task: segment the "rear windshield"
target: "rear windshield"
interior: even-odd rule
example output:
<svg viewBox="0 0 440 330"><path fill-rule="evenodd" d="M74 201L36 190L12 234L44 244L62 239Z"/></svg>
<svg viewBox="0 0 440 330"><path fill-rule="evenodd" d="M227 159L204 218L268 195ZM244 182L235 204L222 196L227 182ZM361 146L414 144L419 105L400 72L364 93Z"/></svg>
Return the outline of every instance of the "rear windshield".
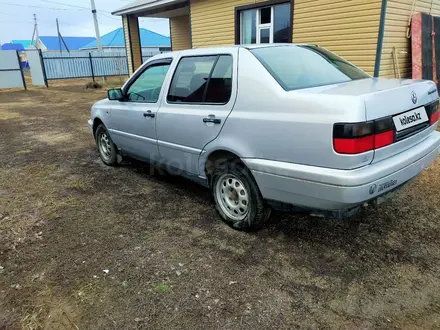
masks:
<svg viewBox="0 0 440 330"><path fill-rule="evenodd" d="M308 45L306 46L290 46L268 47L249 49L272 75L285 90L292 90L320 86L346 82L359 79L371 78L368 74L331 52L321 47Z"/></svg>

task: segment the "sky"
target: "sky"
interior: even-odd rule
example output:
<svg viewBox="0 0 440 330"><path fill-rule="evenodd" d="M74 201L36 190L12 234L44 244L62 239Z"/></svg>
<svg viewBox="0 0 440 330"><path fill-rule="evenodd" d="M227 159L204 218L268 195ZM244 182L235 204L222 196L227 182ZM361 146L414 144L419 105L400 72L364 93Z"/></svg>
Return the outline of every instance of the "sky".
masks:
<svg viewBox="0 0 440 330"><path fill-rule="evenodd" d="M39 36L56 36L56 18L58 18L60 27L60 31L63 36L86 36L95 37L95 33L92 14L90 8L90 0L16 0L0 0L0 44L6 43L14 39L20 39L31 40L34 28L33 14L37 14ZM134 0L95 0L100 31L101 36L117 28L122 27L122 21L120 16L113 16L109 13L132 2ZM152 18L140 18L139 22L141 27L164 35L169 36L169 25L167 19Z"/></svg>

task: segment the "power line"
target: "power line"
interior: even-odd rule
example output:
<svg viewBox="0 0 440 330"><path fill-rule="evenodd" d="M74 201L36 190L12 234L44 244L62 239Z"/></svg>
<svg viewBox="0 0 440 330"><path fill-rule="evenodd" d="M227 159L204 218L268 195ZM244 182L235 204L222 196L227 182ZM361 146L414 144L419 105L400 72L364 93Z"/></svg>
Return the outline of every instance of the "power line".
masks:
<svg viewBox="0 0 440 330"><path fill-rule="evenodd" d="M6 21L2 19L0 22L0 24L4 23L5 24L22 24L26 23L33 24L35 23L32 21ZM39 19L39 24L41 24L47 26L52 26L55 24L51 21L47 20L43 20ZM75 26L77 25L66 23L60 22L60 25Z"/></svg>
<svg viewBox="0 0 440 330"><path fill-rule="evenodd" d="M34 22L28 21L3 21L3 19L1 23L14 24L20 24L27 23L31 24Z"/></svg>
<svg viewBox="0 0 440 330"><path fill-rule="evenodd" d="M56 4L71 7L76 8L80 8L82 10L90 10L90 8L82 6L68 4L66 3L54 1L48 0L42 0L40 1L54 4ZM111 14L112 13L107 11L101 10L98 11Z"/></svg>
<svg viewBox="0 0 440 330"><path fill-rule="evenodd" d="M7 5L14 6L24 7L31 8L45 9L49 10L66 11L70 9L61 8L45 7L39 6L27 5L21 4L11 3L0 1L0 3Z"/></svg>
<svg viewBox="0 0 440 330"><path fill-rule="evenodd" d="M120 22L121 22L123 21L119 18L113 17L109 15L108 15L98 12L98 15L102 16L106 18L116 20Z"/></svg>
<svg viewBox="0 0 440 330"><path fill-rule="evenodd" d="M73 5L59 2L47 0L42 0L40 1L54 4L62 5L75 8L79 8L83 10L88 10L90 9L86 7Z"/></svg>

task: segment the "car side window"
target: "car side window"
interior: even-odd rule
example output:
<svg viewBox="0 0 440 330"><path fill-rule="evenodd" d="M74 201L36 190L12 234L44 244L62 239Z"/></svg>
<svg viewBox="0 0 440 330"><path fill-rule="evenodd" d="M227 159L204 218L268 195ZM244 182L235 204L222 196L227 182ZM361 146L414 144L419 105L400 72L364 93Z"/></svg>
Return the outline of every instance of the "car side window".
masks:
<svg viewBox="0 0 440 330"><path fill-rule="evenodd" d="M228 55L212 55L206 56L185 57L180 60L171 83L169 92L167 98L168 102L175 103L223 103L227 103L230 97L232 88L232 56Z"/></svg>
<svg viewBox="0 0 440 330"><path fill-rule="evenodd" d="M127 90L127 100L132 102L155 103L158 101L159 95L166 75L171 64L162 64L152 65L140 74Z"/></svg>
<svg viewBox="0 0 440 330"><path fill-rule="evenodd" d="M205 102L210 103L217 103L224 104L228 102L231 96L232 88L232 56L227 55L223 55L219 57L213 72L209 80L207 89L206 94Z"/></svg>

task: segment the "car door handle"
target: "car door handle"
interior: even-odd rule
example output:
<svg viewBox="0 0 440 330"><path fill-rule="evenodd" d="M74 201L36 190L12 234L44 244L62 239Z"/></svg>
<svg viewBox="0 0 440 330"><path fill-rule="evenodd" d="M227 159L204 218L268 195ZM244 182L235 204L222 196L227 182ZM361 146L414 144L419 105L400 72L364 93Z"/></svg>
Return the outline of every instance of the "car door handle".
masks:
<svg viewBox="0 0 440 330"><path fill-rule="evenodd" d="M222 124L221 123L221 119L213 118L203 118L203 122L206 123Z"/></svg>
<svg viewBox="0 0 440 330"><path fill-rule="evenodd" d="M150 110L148 111L142 115L146 118L149 117L151 118L154 118L155 116L154 112L153 114L151 110Z"/></svg>

